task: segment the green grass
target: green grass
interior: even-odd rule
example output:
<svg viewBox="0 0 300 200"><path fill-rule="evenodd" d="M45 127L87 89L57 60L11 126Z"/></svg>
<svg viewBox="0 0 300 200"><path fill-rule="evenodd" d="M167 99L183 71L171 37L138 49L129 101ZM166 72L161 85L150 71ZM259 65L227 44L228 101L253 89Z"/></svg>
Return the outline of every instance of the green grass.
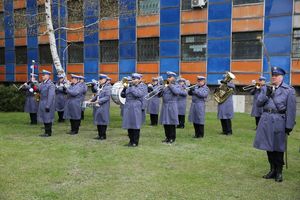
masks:
<svg viewBox="0 0 300 200"><path fill-rule="evenodd" d="M41 138L37 136L44 131L38 126L28 126L28 115L24 113L0 113L0 199L6 200L39 199L60 200L93 199L214 199L300 199L300 155L299 151L300 137L300 129L298 125L289 138L288 151L289 170L284 170L284 182L276 183L272 180L265 180L260 177L269 170L265 152L254 149L252 145L255 134L254 127L254 119L247 114L236 114L233 123L234 134L230 137L220 135L220 123L216 118L216 113L207 113L204 139L198 140L192 139L193 129L191 124L187 122L185 130L177 130L177 141L175 145L170 146L160 143L164 136L162 125L153 128L145 124L141 131L140 147L136 148L129 148L124 146L128 141L126 130L121 129L121 119L119 115L119 108L113 106L111 112L111 124L107 130L108 140L101 142L93 139L97 135L96 128L92 123L92 116L90 110L86 112L86 118L80 128L80 135L72 136L65 134L69 129L69 123L54 125L53 138ZM300 123L299 116L296 123Z"/></svg>

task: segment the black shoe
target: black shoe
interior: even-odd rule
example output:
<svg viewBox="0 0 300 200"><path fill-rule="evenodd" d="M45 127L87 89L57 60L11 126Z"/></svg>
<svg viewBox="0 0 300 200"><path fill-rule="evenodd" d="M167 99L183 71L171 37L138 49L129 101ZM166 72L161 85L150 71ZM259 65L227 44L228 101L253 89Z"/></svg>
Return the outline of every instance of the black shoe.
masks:
<svg viewBox="0 0 300 200"><path fill-rule="evenodd" d="M93 138L96 140L100 140L100 139L99 135L98 137Z"/></svg>
<svg viewBox="0 0 300 200"><path fill-rule="evenodd" d="M132 143L128 144L128 147L137 147L138 145L134 143L130 144Z"/></svg>
<svg viewBox="0 0 300 200"><path fill-rule="evenodd" d="M283 166L276 166L276 170L275 181L278 182L282 182L283 180L282 172Z"/></svg>
<svg viewBox="0 0 300 200"><path fill-rule="evenodd" d="M49 137L52 136L45 133L38 136L43 137Z"/></svg>
<svg viewBox="0 0 300 200"><path fill-rule="evenodd" d="M77 135L79 133L77 132L71 132L70 135Z"/></svg>
<svg viewBox="0 0 300 200"><path fill-rule="evenodd" d="M72 134L73 132L74 131L69 131L65 134Z"/></svg>
<svg viewBox="0 0 300 200"><path fill-rule="evenodd" d="M162 140L162 143L168 143L169 141L169 139L165 138L167 139Z"/></svg>
<svg viewBox="0 0 300 200"><path fill-rule="evenodd" d="M200 138L200 136L195 136L197 135L193 136L193 138Z"/></svg>
<svg viewBox="0 0 300 200"><path fill-rule="evenodd" d="M31 122L30 125L37 125L37 122Z"/></svg>
<svg viewBox="0 0 300 200"><path fill-rule="evenodd" d="M177 128L184 129L184 125L177 125L176 129Z"/></svg>
<svg viewBox="0 0 300 200"><path fill-rule="evenodd" d="M98 140L106 140L106 137L102 136L98 138L100 139Z"/></svg>
<svg viewBox="0 0 300 200"><path fill-rule="evenodd" d="M274 166L272 164L270 167L270 171L262 177L266 179L271 179L275 178L276 174L276 171Z"/></svg>
<svg viewBox="0 0 300 200"><path fill-rule="evenodd" d="M176 141L171 139L166 143L168 144L172 144Z"/></svg>

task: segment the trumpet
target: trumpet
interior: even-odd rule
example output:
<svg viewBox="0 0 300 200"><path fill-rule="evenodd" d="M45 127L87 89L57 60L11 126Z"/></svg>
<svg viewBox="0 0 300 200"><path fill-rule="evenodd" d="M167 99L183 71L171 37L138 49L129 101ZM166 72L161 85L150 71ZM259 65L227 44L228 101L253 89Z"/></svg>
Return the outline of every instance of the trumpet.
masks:
<svg viewBox="0 0 300 200"><path fill-rule="evenodd" d="M259 89L266 84L257 83L259 82L255 82L251 84L243 87L242 89L245 91L251 90L255 88Z"/></svg>
<svg viewBox="0 0 300 200"><path fill-rule="evenodd" d="M126 88L130 86L132 84L132 80L130 78L126 77L124 77L124 79L123 77L121 81L124 88L125 86Z"/></svg>
<svg viewBox="0 0 300 200"><path fill-rule="evenodd" d="M149 100L157 95L164 90L164 88L168 87L169 85L168 81L167 80L163 80L163 78L161 76L157 79L159 79L158 82L159 84L157 88L156 88L145 96L144 98L145 100Z"/></svg>

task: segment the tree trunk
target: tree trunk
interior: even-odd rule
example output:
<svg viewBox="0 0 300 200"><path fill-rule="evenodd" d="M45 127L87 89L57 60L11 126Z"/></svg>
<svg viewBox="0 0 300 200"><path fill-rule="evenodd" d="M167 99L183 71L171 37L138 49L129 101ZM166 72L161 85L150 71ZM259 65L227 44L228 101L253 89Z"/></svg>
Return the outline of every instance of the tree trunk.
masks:
<svg viewBox="0 0 300 200"><path fill-rule="evenodd" d="M49 37L49 41L51 53L54 65L56 70L58 74L62 74L65 75L65 72L63 68L62 67L57 51L56 41L54 33L52 20L51 7L51 0L46 0L45 3L46 20L47 28L47 32Z"/></svg>

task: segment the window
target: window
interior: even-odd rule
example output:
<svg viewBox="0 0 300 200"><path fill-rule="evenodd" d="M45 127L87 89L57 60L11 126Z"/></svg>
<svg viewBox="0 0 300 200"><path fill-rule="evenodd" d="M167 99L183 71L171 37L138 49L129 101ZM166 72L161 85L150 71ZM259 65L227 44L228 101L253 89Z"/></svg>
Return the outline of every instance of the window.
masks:
<svg viewBox="0 0 300 200"><path fill-rule="evenodd" d="M292 57L295 58L300 58L300 29L294 29L293 34L293 46Z"/></svg>
<svg viewBox="0 0 300 200"><path fill-rule="evenodd" d="M68 14L68 21L70 22L83 21L83 0L70 0L67 2Z"/></svg>
<svg viewBox="0 0 300 200"><path fill-rule="evenodd" d="M137 40L138 62L139 61L155 61L159 60L159 38L155 38L157 37L153 38L141 38Z"/></svg>
<svg viewBox="0 0 300 200"><path fill-rule="evenodd" d="M244 33L233 33L232 36L232 59L260 59L262 55L262 46L259 38L263 37L261 32L246 32Z"/></svg>
<svg viewBox="0 0 300 200"><path fill-rule="evenodd" d="M104 41L100 41L100 61L101 63L118 62L119 57L118 44L118 40L102 40Z"/></svg>
<svg viewBox="0 0 300 200"><path fill-rule="evenodd" d="M5 64L5 48L4 47L0 47L0 64L3 65Z"/></svg>
<svg viewBox="0 0 300 200"><path fill-rule="evenodd" d="M187 10L191 9L191 0L182 0L181 4L182 10Z"/></svg>
<svg viewBox="0 0 300 200"><path fill-rule="evenodd" d="M16 58L16 64L27 64L27 47L25 46L18 46L15 48Z"/></svg>
<svg viewBox="0 0 300 200"><path fill-rule="evenodd" d="M3 31L4 29L4 13L2 12L0 12L0 30Z"/></svg>
<svg viewBox="0 0 300 200"><path fill-rule="evenodd" d="M38 8L37 22L40 24L46 24L46 18L45 9L45 5L39 5Z"/></svg>
<svg viewBox="0 0 300 200"><path fill-rule="evenodd" d="M263 0L233 0L233 4L236 5L243 4L258 3L263 2Z"/></svg>
<svg viewBox="0 0 300 200"><path fill-rule="evenodd" d="M48 44L41 44L43 45L39 45L39 58L40 64L52 64L53 62L52 56L51 54L50 45Z"/></svg>
<svg viewBox="0 0 300 200"><path fill-rule="evenodd" d="M68 62L71 63L83 63L83 42L77 42L75 43L76 42L72 43L71 44L68 48Z"/></svg>
<svg viewBox="0 0 300 200"><path fill-rule="evenodd" d="M14 10L14 25L15 29L21 29L26 28L26 9L24 8L20 9L18 9Z"/></svg>
<svg viewBox="0 0 300 200"><path fill-rule="evenodd" d="M138 3L138 13L139 15L143 15L158 14L159 12L159 0L139 0Z"/></svg>
<svg viewBox="0 0 300 200"><path fill-rule="evenodd" d="M204 35L190 35L188 36L182 36L181 41L181 60L184 61L198 61L205 60L206 58L206 51L207 47L206 40L206 36Z"/></svg>
<svg viewBox="0 0 300 200"><path fill-rule="evenodd" d="M118 0L99 0L100 2L100 16L101 20L103 18L110 18L117 17L118 15Z"/></svg>

